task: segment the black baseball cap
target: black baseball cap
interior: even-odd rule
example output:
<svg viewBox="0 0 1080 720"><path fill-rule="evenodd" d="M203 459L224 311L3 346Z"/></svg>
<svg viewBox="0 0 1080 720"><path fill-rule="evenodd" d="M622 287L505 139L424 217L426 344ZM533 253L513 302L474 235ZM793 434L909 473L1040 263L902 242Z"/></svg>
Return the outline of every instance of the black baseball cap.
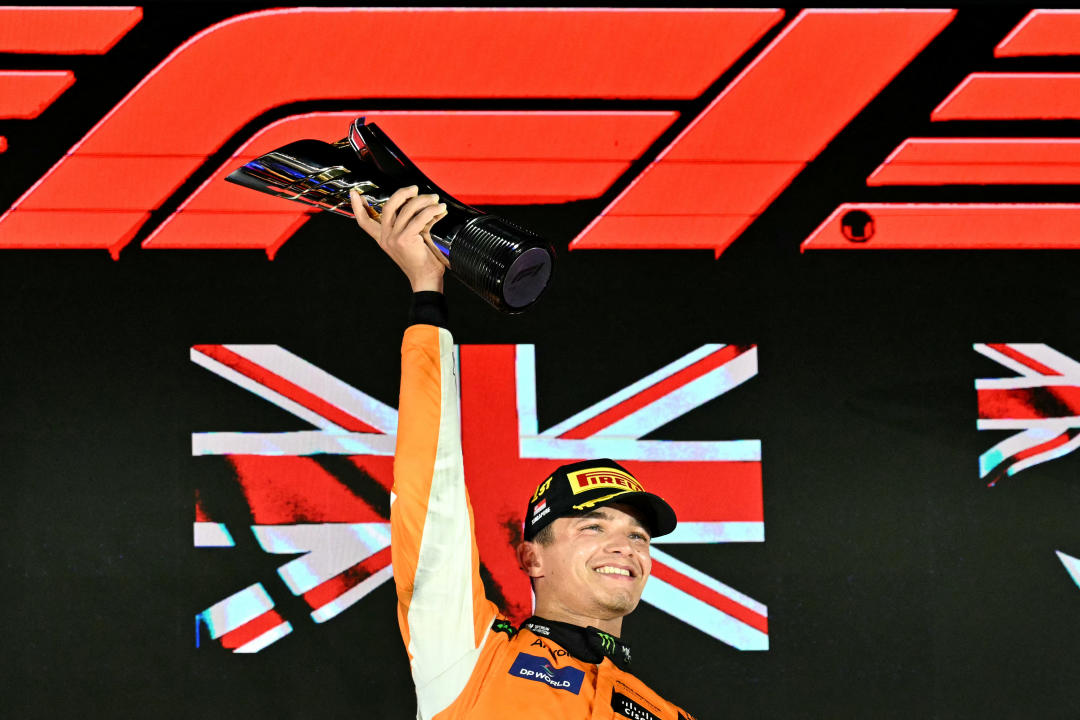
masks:
<svg viewBox="0 0 1080 720"><path fill-rule="evenodd" d="M657 495L647 492L639 481L626 469L610 459L603 458L576 462L558 467L550 476L538 485L528 504L523 533L524 540L532 540L539 531L559 517L578 512L587 512L593 508L615 503L627 504L642 511L646 527L653 538L673 532L677 523L676 515L670 505Z"/></svg>

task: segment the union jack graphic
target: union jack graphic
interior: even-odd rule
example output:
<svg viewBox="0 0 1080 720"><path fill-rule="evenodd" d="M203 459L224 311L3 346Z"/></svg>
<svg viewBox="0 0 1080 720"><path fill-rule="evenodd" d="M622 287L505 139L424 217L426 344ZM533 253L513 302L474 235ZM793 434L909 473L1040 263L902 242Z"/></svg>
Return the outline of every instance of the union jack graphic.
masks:
<svg viewBox="0 0 1080 720"><path fill-rule="evenodd" d="M1057 556L1062 562L1073 581L1080 587L1080 559L1066 554L1060 551L1056 551Z"/></svg>
<svg viewBox="0 0 1080 720"><path fill-rule="evenodd" d="M533 345L462 346L458 348L463 450L482 562L494 580L488 594L513 618L521 620L532 612L529 584L517 567L512 548L520 536L524 502L535 483L555 464L602 455L630 463L649 489L667 498L681 519L677 530L656 543L764 542L760 440L700 441L641 440L643 436L749 380L757 373L756 346L706 344L541 433L538 427L535 352ZM191 437L195 456L223 456L232 466L255 523L249 529L267 553L298 555L277 570L290 592L306 601L312 622L321 623L338 615L391 577L388 517L397 411L277 345L199 345L190 349L193 362L304 420L317 429L286 432L196 432ZM739 650L768 649L767 606L654 547L653 572L642 599ZM236 652L255 652L289 634L300 618L281 616L267 587L256 583L197 614L197 625L223 646ZM210 514L200 495L196 497L195 547L235 548L232 528Z"/></svg>
<svg viewBox="0 0 1080 720"><path fill-rule="evenodd" d="M990 478L989 485L995 485L1001 478L1067 454L1080 446L1080 363L1044 344L1004 343L1000 344L975 344L973 349L1019 374L1015 377L977 379L975 384L978 396L978 412L977 429L982 430L1021 430L984 452L979 459L980 478Z"/></svg>

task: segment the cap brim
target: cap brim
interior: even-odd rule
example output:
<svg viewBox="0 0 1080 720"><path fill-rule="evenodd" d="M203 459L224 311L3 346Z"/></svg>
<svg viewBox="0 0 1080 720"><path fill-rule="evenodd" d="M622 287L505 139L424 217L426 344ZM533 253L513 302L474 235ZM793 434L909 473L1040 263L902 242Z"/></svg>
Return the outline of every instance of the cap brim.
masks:
<svg viewBox="0 0 1080 720"><path fill-rule="evenodd" d="M675 512L668 503L658 496L647 492L630 491L624 493L620 493L609 499L595 503L596 507L617 504L626 504L641 510L645 516L645 520L651 537L658 537L671 533L677 525L677 518Z"/></svg>

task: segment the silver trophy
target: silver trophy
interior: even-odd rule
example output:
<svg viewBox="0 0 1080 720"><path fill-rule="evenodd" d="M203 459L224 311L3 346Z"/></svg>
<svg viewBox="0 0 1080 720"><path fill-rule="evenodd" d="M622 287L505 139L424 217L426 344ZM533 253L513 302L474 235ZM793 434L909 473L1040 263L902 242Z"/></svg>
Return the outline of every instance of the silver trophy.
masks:
<svg viewBox="0 0 1080 720"><path fill-rule="evenodd" d="M431 248L460 281L499 310L518 314L535 302L551 280L555 255L553 246L543 238L500 217L482 211L461 202L431 182L375 123L365 123L362 117L352 123L347 137L333 144L311 139L296 141L257 158L232 172L226 179L239 185L353 218L349 192L356 187L367 202L368 214L379 220L384 203L397 188L417 184L421 193L436 193L448 212L431 231Z"/></svg>

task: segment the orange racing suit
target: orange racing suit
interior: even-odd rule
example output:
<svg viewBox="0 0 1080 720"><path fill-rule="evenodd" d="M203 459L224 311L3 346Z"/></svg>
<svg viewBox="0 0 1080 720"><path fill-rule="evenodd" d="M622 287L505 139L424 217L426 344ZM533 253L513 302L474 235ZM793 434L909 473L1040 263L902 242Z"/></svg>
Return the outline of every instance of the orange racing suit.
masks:
<svg viewBox="0 0 1080 720"><path fill-rule="evenodd" d="M398 621L408 653L417 694L418 720L541 718L659 720L692 720L690 715L651 690L627 670L630 650L618 640L599 631L533 618L517 630L499 615L496 606L486 598L480 576L472 512L464 482L452 337L448 329L416 323L407 329L403 340L398 432L391 511L393 569L398 599Z"/></svg>

